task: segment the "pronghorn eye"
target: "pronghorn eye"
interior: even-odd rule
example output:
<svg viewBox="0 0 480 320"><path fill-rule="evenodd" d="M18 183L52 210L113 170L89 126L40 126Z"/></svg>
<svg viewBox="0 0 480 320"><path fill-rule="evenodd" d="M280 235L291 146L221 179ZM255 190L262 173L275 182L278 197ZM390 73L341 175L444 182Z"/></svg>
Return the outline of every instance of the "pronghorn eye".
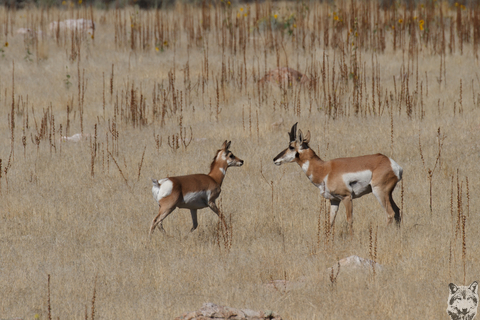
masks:
<svg viewBox="0 0 480 320"><path fill-rule="evenodd" d="M234 157L234 155L232 154L230 154L230 158L233 159Z"/></svg>
<svg viewBox="0 0 480 320"><path fill-rule="evenodd" d="M290 150L294 150L294 147L290 145L289 148Z"/></svg>

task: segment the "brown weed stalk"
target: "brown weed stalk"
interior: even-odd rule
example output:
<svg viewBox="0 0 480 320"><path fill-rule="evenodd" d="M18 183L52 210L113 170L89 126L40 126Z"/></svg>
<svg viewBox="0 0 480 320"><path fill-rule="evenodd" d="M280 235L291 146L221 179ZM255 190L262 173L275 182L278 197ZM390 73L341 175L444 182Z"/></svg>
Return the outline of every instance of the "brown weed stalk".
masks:
<svg viewBox="0 0 480 320"><path fill-rule="evenodd" d="M94 282L93 295L91 302L92 306L91 307L91 320L94 320L95 314L95 308L96 292L97 276L96 274Z"/></svg>
<svg viewBox="0 0 480 320"><path fill-rule="evenodd" d="M336 274L334 271L334 267L331 268L331 272L329 277L331 284L332 288L335 288L337 283L337 279L340 271L341 265L340 266L340 261L337 256L337 270Z"/></svg>
<svg viewBox="0 0 480 320"><path fill-rule="evenodd" d="M437 131L438 151L433 168L434 169L426 167L424 158L422 150L420 134L419 135L419 151L423 166L427 174L427 175L429 182L429 201L430 213L432 214L433 209L432 206L432 182L435 170L436 170L437 166L441 161L440 158L444 140L445 140L445 135L443 135L442 136L440 126Z"/></svg>
<svg viewBox="0 0 480 320"><path fill-rule="evenodd" d="M467 219L466 215L462 215L462 252L463 272L463 282L466 283L466 257L467 253L466 240L466 219Z"/></svg>
<svg viewBox="0 0 480 320"><path fill-rule="evenodd" d="M145 145L142 155L141 160L139 166L137 178L137 181L139 181L140 177L140 175L144 159L144 157L146 149L146 145Z"/></svg>
<svg viewBox="0 0 480 320"><path fill-rule="evenodd" d="M48 274L47 277L47 311L48 319L51 320L52 320L51 306L50 291L50 274Z"/></svg>
<svg viewBox="0 0 480 320"><path fill-rule="evenodd" d="M111 157L115 164L124 181L127 186L128 187L129 187L128 182L121 169L116 160L110 151L108 151L109 156Z"/></svg>

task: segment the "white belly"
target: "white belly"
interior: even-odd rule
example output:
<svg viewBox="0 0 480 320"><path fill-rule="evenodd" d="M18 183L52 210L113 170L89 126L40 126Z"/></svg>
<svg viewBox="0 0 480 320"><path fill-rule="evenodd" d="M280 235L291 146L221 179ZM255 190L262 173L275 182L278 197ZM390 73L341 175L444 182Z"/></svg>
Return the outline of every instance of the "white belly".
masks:
<svg viewBox="0 0 480 320"><path fill-rule="evenodd" d="M210 191L200 191L198 192L193 192L185 194L183 198L183 202L177 206L181 208L198 209L204 208L208 206L208 201L210 197Z"/></svg>

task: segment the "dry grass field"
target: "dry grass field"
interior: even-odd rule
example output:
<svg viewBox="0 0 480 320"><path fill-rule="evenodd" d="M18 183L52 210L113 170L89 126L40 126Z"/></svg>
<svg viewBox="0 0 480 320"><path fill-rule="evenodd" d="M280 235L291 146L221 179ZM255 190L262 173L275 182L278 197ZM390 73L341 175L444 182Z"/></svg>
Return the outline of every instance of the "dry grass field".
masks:
<svg viewBox="0 0 480 320"><path fill-rule="evenodd" d="M222 1L210 6L181 5L160 11L142 11L131 7L106 11L67 2L62 8L9 10L0 7L0 319L172 319L209 302L240 308L275 311L285 319L447 319L448 283L467 284L480 279L479 212L480 90L478 47L480 39L480 9L435 1L409 8L400 4L383 10L376 1L334 1L330 5L313 2L263 3L244 5ZM404 168L404 176L393 195L404 216L400 228L386 225L386 214L372 194L354 200L354 234L349 236L343 204L333 229L326 224L328 204L295 163L274 167L273 158L288 145L287 133L295 122L312 135L310 146L323 160L383 152ZM232 140L231 151L246 162L242 167L228 169L218 204L226 217L227 230L210 209L199 210L199 228L191 234L190 211L178 208L164 221L165 235L157 229L148 241L148 230L159 208L151 196L152 178L207 172L213 156L224 140ZM369 273L340 271L337 276L326 271L340 259L353 255L377 261L384 269ZM308 83L275 83L258 81L270 70L287 66L307 75ZM83 18L95 20L95 32L56 29L48 32L49 22ZM18 28L29 28L43 33L16 34ZM78 143L60 137L83 133ZM267 285L274 280L287 280L288 285Z"/></svg>

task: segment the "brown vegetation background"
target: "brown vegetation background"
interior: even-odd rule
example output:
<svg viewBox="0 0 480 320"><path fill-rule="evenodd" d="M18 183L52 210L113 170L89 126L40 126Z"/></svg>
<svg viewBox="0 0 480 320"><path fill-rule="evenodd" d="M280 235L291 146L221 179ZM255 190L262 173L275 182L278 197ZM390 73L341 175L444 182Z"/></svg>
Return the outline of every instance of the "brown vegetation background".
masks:
<svg viewBox="0 0 480 320"><path fill-rule="evenodd" d="M0 10L0 318L46 319L113 318L170 319L209 302L240 308L277 311L284 319L447 319L448 283L469 284L480 277L478 204L480 109L478 53L480 34L480 8L432 1L407 8L400 5L383 10L377 1L352 1L234 5L221 1L215 6L177 5L168 10L144 11L133 8L104 11L67 2L59 9ZM404 168L404 177L393 195L404 216L400 229L385 225L386 215L372 194L354 201L354 235L348 235L343 205L333 230L326 224L327 203L296 165L273 166L273 157L287 146L287 133L297 120L299 128L312 134L310 146L324 159L378 153L387 154ZM219 203L229 225L226 231L209 209L199 211L199 229L190 234L191 222L189 210L175 210L165 221L166 236L157 230L149 242L147 232L158 207L151 195L151 178L207 172L213 155L225 140L232 140L231 151L246 162L243 167L228 169ZM373 259L385 268L372 273L326 272L337 260L352 255ZM309 83L259 83L267 71L285 65L309 76ZM82 18L95 20L94 33L59 29L48 32L49 22ZM60 137L83 133L81 142L65 141ZM269 286L272 280L287 280L291 286ZM27 35L16 34L18 28L31 28Z"/></svg>

